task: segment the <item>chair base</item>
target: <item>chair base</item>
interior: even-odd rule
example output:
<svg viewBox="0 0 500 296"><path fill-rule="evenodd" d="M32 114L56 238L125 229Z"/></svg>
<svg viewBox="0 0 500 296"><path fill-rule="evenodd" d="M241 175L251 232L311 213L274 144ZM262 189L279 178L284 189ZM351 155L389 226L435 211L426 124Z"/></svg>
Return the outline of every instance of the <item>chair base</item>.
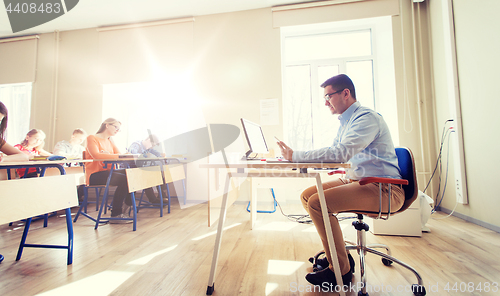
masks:
<svg viewBox="0 0 500 296"><path fill-rule="evenodd" d="M133 231L136 231L137 219L137 210L135 200L135 195L133 192L131 193L132 205L131 210L133 214L132 218L128 218L102 217L103 213L106 214L108 207L110 210L113 206L108 205L108 192L109 188L103 185L97 185L95 186L88 186L84 187L84 198L76 215L73 222L77 221L79 216L82 215L88 218L95 223L94 229L98 230L97 229L99 225L106 224L111 221L118 220L131 220L133 223ZM100 207L96 208L97 211L98 208L98 212L97 219L87 214L87 206L90 202L88 200L88 188L95 188L96 192L96 207L99 205L99 201L102 188L104 191Z"/></svg>
<svg viewBox="0 0 500 296"><path fill-rule="evenodd" d="M393 263L395 263L411 271L417 277L418 284L412 285L412 291L414 295L421 296L426 295L424 284L422 279L418 272L414 268L392 256L390 249L387 245L381 244L374 244L366 245L366 233L369 229L369 227L363 220L363 216L358 214L358 220L353 222L353 226L357 229L357 244L350 242L346 242L351 245L346 246L347 251L354 250L358 252L360 260L359 268L361 277L362 289L358 292L358 296L367 296L368 294L366 290L365 256L369 253L382 257L382 261L384 265L389 266ZM375 250L377 249L385 249L388 254Z"/></svg>

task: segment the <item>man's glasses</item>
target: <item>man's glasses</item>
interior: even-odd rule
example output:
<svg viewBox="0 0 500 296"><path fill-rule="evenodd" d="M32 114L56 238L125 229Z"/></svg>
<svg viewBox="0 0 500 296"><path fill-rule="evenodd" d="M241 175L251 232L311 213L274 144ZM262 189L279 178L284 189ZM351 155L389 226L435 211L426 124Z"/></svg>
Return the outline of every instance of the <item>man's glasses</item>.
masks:
<svg viewBox="0 0 500 296"><path fill-rule="evenodd" d="M326 93L324 97L325 101L329 102L329 99L330 101L332 95L342 92L344 89L331 93L327 94Z"/></svg>

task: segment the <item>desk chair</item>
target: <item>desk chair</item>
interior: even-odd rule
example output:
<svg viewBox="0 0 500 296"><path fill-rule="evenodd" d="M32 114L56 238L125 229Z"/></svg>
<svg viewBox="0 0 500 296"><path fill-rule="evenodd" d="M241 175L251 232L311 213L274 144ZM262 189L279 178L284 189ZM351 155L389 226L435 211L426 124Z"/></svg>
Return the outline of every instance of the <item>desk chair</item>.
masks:
<svg viewBox="0 0 500 296"><path fill-rule="evenodd" d="M88 200L88 193L89 189L94 189L95 191L96 201L95 199L96 211L100 210L99 209L99 202L101 194L106 187L106 185L90 185L86 184L84 185L80 185L84 187L83 188L84 196L83 201L81 201L79 209L75 217L73 222L76 222L81 213L81 215L83 215L88 218L95 222L97 221L96 219L87 214L87 207L89 203L95 203ZM82 155L82 159L88 159L87 156L86 151L83 151ZM86 173L85 168L84 166L84 171L85 177L86 179ZM107 205L106 205L105 209L105 213L106 213ZM104 221L100 223L107 223Z"/></svg>
<svg viewBox="0 0 500 296"><path fill-rule="evenodd" d="M179 160L175 159L170 159L163 162L154 161L158 163L161 169L163 186L157 188L161 198L162 187L165 187L167 195L168 201L168 213L170 213L171 201L171 196L169 186L170 183L174 184L173 183L178 181L182 181L183 188L184 194L184 204L186 204L187 195L185 186L185 182L186 174L185 176L184 166ZM157 207L157 205L153 205L149 203L145 202L145 205L143 205L143 200L144 190L140 199L138 208L142 208Z"/></svg>
<svg viewBox="0 0 500 296"><path fill-rule="evenodd" d="M402 185L405 195L405 201L402 207L398 210L394 212L382 209L382 189L379 193L380 204L378 212L370 212L354 211L358 218L352 224L357 231L357 244L345 246L347 250L357 250L360 260L360 271L363 288L358 292L358 296L368 296L366 289L365 257L368 252L382 257L382 263L387 266L391 265L394 262L412 271L417 278L418 284L412 285L412 291L414 295L421 296L426 295L426 293L422 278L415 269L403 262L391 256L390 248L382 244L378 244L366 245L366 232L369 231L369 227L363 220L363 215L376 219L388 220L390 216L404 211L417 199L418 191L414 161L411 151L407 148L396 148L396 153L402 177L402 179L398 179L371 177L362 178L359 182L360 186L372 183L379 183L381 188L383 184L389 184L388 197L391 193L391 184ZM387 254L374 249L377 248L382 248L387 250ZM387 206L390 210L390 199Z"/></svg>
<svg viewBox="0 0 500 296"><path fill-rule="evenodd" d="M135 203L135 192L141 190L148 188L157 187L159 191L160 199L159 210L160 208L160 217L163 217L163 199L161 195L161 190L160 186L163 184L162 171L161 166L149 166L151 167L131 168L125 170L128 186L129 192L131 195L132 200L132 204L131 211L133 211L134 231L136 230L137 216L137 210L138 208Z"/></svg>
<svg viewBox="0 0 500 296"><path fill-rule="evenodd" d="M159 167L160 171L159 175L162 179L162 184L158 186L153 187L157 187L158 193L158 197L159 203L153 203L144 200L144 195L147 194L146 190L152 190L152 187L143 189L140 196L137 207L137 212L144 208L160 208L160 217L163 217L163 206L164 208L163 191L164 182L163 173L163 169L164 161L152 160L145 158L146 159L136 160L135 166L140 168L153 167ZM168 213L170 213L170 196L168 193ZM134 194L136 193L130 192Z"/></svg>

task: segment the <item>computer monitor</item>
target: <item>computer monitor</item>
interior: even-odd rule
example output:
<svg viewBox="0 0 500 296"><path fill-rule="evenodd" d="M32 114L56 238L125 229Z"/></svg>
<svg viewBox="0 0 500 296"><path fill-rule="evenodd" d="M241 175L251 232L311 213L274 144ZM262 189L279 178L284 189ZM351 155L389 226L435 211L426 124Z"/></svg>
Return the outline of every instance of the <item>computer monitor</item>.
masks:
<svg viewBox="0 0 500 296"><path fill-rule="evenodd" d="M245 159L252 153L261 153L265 154L269 152L262 130L261 126L248 120L241 118L241 121L246 138L250 150L245 154Z"/></svg>

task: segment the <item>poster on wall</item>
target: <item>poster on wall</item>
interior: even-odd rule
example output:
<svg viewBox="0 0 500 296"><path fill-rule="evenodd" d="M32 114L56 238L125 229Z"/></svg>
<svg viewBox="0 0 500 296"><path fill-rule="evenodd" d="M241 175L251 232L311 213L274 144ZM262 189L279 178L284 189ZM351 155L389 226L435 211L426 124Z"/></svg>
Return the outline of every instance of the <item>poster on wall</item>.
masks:
<svg viewBox="0 0 500 296"><path fill-rule="evenodd" d="M279 110L278 99L262 99L264 100L260 100L260 125L263 126L275 125L279 125Z"/></svg>

